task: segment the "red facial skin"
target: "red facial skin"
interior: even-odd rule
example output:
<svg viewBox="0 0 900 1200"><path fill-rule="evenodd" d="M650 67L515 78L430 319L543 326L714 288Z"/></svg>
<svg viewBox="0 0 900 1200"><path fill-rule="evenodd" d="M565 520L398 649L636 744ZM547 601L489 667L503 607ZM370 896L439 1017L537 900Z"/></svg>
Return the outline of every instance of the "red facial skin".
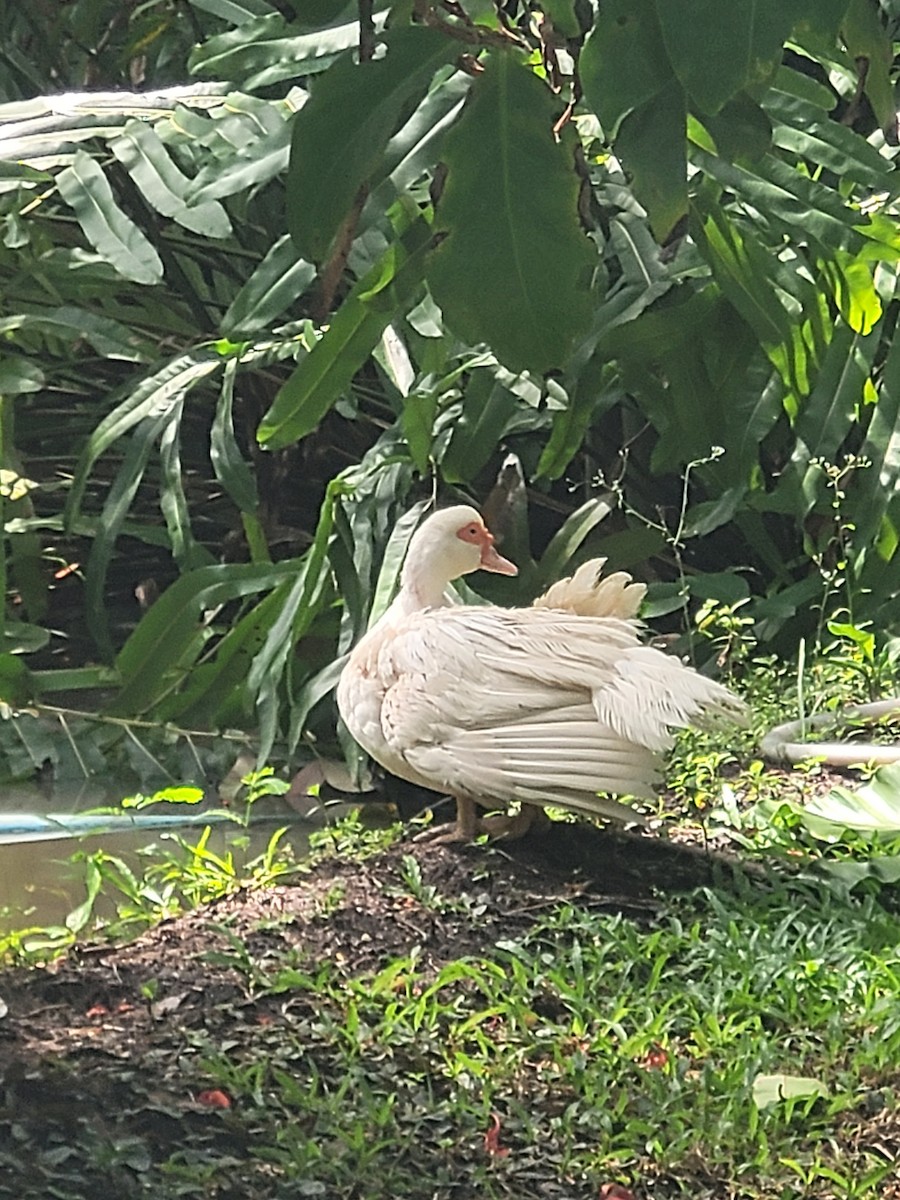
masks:
<svg viewBox="0 0 900 1200"><path fill-rule="evenodd" d="M518 569L512 562L502 557L494 547L494 538L483 522L473 522L467 524L457 531L457 537L462 541L479 546L481 553L480 567L485 570L493 572L512 576L517 575Z"/></svg>

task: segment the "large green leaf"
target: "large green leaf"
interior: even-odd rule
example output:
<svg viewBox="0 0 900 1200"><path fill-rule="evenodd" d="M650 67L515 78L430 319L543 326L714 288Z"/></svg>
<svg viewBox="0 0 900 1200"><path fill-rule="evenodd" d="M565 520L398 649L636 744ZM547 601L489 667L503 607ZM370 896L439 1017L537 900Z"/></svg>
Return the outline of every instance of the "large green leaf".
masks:
<svg viewBox="0 0 900 1200"><path fill-rule="evenodd" d="M580 60L580 73L585 99L597 114L607 138L614 142L615 150L632 177L635 194L648 213L654 233L662 241L687 209L686 104L683 87L674 73L662 40L654 0L614 0L602 6L594 29L586 41Z"/></svg>
<svg viewBox="0 0 900 1200"><path fill-rule="evenodd" d="M675 73L693 102L702 113L716 113L732 97L745 87L752 87L766 82L781 59L783 43L794 23L796 5L788 0L745 0L736 4L729 0L656 0L656 7L666 51Z"/></svg>
<svg viewBox="0 0 900 1200"><path fill-rule="evenodd" d="M806 804L801 813L832 826L832 837L847 829L863 832L894 834L900 832L900 764L890 764L879 768L870 781L853 790L840 786L834 786L827 795L816 797ZM820 830L816 825L815 830L817 836L826 836Z"/></svg>
<svg viewBox="0 0 900 1200"><path fill-rule="evenodd" d="M273 404L258 427L259 442L272 450L287 446L312 431L347 388L355 374L371 354L397 308L405 308L421 284L424 265L424 252L430 236L430 226L419 216L387 250L381 260L352 290L338 311L327 330L279 391Z"/></svg>
<svg viewBox="0 0 900 1200"><path fill-rule="evenodd" d="M615 140L621 121L632 112L660 102L675 78L661 35L655 0L609 0L600 7L593 31L588 35L580 59L580 75L586 100L597 114L607 138Z"/></svg>
<svg viewBox="0 0 900 1200"><path fill-rule="evenodd" d="M865 93L882 128L886 130L891 129L896 135L897 117L891 75L894 52L891 38L881 19L880 7L876 0L850 0L842 25L842 33L849 55L858 62L864 74L864 87Z"/></svg>
<svg viewBox="0 0 900 1200"><path fill-rule="evenodd" d="M162 261L151 243L117 204L108 180L95 160L84 151L78 151L71 166L57 176L57 185L61 195L72 208L87 238L101 256L105 259L125 278L144 284L159 283L163 274Z"/></svg>
<svg viewBox="0 0 900 1200"><path fill-rule="evenodd" d="M360 188L368 184L382 159L387 144L411 106L422 98L437 68L452 61L458 51L452 40L432 29L415 26L391 30L385 37L387 55L375 61L357 65L349 55L339 60L316 82L310 99L295 117L287 189L288 226L300 255L317 263L325 260L335 234L352 207Z"/></svg>
<svg viewBox="0 0 900 1200"><path fill-rule="evenodd" d="M299 26L291 26L280 13L273 13L242 24L236 29L208 39L196 48L188 64L193 74L219 79L242 81L247 88L258 87L324 70L332 63L337 55L357 44L360 35L356 21L310 33Z"/></svg>
<svg viewBox="0 0 900 1200"><path fill-rule="evenodd" d="M177 682L179 663L185 672L190 669L206 637L202 620L203 613L229 601L272 588L296 573L299 564L292 560L273 565L233 564L203 567L182 576L160 597L142 619L117 656L116 663L124 685L110 703L109 710L114 713L140 713L152 708L157 699Z"/></svg>
<svg viewBox="0 0 900 1200"><path fill-rule="evenodd" d="M448 180L436 210L436 246L426 267L429 286L450 328L471 343L487 342L500 359L512 369L542 372L564 365L574 343L589 327L592 309L590 278L596 259L595 249L580 227L577 208L579 183L574 164L574 147L566 136L557 144L552 133L558 106L551 93L513 53L492 53L481 76L475 82L461 118L443 143Z"/></svg>

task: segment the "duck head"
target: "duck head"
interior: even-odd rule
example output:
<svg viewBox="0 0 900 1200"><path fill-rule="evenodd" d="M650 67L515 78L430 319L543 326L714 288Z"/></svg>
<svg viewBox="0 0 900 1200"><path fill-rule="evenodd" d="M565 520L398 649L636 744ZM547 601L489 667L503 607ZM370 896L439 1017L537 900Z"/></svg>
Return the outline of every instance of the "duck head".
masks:
<svg viewBox="0 0 900 1200"><path fill-rule="evenodd" d="M458 578L480 569L512 576L518 574L518 568L499 554L494 545L494 539L477 510L467 505L458 505L434 512L418 529L411 540L402 575L402 588L414 590L422 604L438 605L448 584Z"/></svg>

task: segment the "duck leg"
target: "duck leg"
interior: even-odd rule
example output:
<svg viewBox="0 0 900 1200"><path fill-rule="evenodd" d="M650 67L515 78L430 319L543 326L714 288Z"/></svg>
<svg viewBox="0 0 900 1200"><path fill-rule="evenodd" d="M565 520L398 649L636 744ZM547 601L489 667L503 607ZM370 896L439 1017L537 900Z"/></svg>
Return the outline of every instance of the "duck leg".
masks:
<svg viewBox="0 0 900 1200"><path fill-rule="evenodd" d="M463 797L456 797L457 814L455 823L448 829L427 829L415 837L414 841L427 841L433 844L466 843L474 841L479 832L480 824L474 801Z"/></svg>

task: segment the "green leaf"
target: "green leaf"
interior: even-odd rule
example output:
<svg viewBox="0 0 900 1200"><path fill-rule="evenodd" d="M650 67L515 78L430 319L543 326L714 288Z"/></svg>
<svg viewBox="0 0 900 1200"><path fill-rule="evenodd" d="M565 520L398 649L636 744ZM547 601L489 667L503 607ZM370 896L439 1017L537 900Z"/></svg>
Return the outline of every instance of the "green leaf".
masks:
<svg viewBox="0 0 900 1200"><path fill-rule="evenodd" d="M392 601L397 588L399 577L410 541L417 528L422 517L431 504L431 499L416 502L398 520L391 531L382 560L375 586L368 619L369 629L382 616Z"/></svg>
<svg viewBox="0 0 900 1200"><path fill-rule="evenodd" d="M739 93L727 101L715 115L704 115L703 120L705 126L714 139L719 154L727 159L756 160L762 157L770 147L772 140L772 124L765 110L745 93Z"/></svg>
<svg viewBox="0 0 900 1200"><path fill-rule="evenodd" d="M209 550L196 541L192 531L189 506L184 487L184 473L181 460L181 429L184 404L183 398L173 408L161 431L159 444L161 473L160 486L160 507L164 516L173 555L181 570L188 570L212 563L214 559Z"/></svg>
<svg viewBox="0 0 900 1200"><path fill-rule="evenodd" d="M799 412L795 424L795 446L790 466L782 473L782 485L791 488L798 474L804 498L795 501L795 512L808 512L815 502L821 467L810 467L811 460L832 462L853 428L878 346L878 335L863 336L852 330L842 322L838 322L813 390Z"/></svg>
<svg viewBox="0 0 900 1200"><path fill-rule="evenodd" d="M349 386L354 375L371 354L396 311L406 307L421 284L425 252L430 236L430 228L424 218L416 218L370 272L356 284L335 315L328 329L280 389L273 404L259 425L258 440L270 449L278 449L291 444L315 429L326 413Z"/></svg>
<svg viewBox="0 0 900 1200"><path fill-rule="evenodd" d="M66 929L75 934L80 933L88 923L92 915L95 902L102 889L103 883L103 876L97 863L93 858L89 857L85 864L85 883L87 895L84 901L69 912L65 920Z"/></svg>
<svg viewBox="0 0 900 1200"><path fill-rule="evenodd" d="M697 108L703 113L714 114L742 89L766 82L780 61L783 43L794 23L795 5L788 0L747 0L736 4L729 0L656 0L656 8L666 52L676 75Z"/></svg>
<svg viewBox="0 0 900 1200"><path fill-rule="evenodd" d="M686 106L683 88L674 74L662 40L653 0L613 0L602 5L593 33L588 36L580 58L580 75L586 101L595 110L607 137L614 141L615 152L631 175L636 196L647 211L656 237L663 240L687 209Z"/></svg>
<svg viewBox="0 0 900 1200"><path fill-rule="evenodd" d="M292 747L296 746L302 737L307 719L316 705L336 687L347 660L348 655L342 655L320 670L301 687L291 702L290 725L288 736L288 744Z"/></svg>
<svg viewBox="0 0 900 1200"><path fill-rule="evenodd" d="M254 658L277 617L291 586L291 579L284 579L257 603L233 622L215 646L215 653L211 657L204 654L201 661L194 661L208 644L202 630L188 641L178 667L185 675L184 684L173 691L166 680L168 691L157 698L153 706L154 718L163 721L191 722L193 727L227 728L244 725L252 716L256 697L248 687L248 676Z"/></svg>
<svg viewBox="0 0 900 1200"><path fill-rule="evenodd" d="M278 687L295 644L308 630L324 603L329 575L327 550L333 527L335 506L338 498L345 489L340 480L330 482L320 511L313 542L306 555L250 669L247 685L255 695L259 724L258 762L263 763L267 760L278 732L279 700Z"/></svg>
<svg viewBox="0 0 900 1200"><path fill-rule="evenodd" d="M25 705L33 698L34 688L27 665L19 655L3 651L0 655L0 703L14 709Z"/></svg>
<svg viewBox="0 0 900 1200"><path fill-rule="evenodd" d="M879 768L869 782L853 790L836 785L824 796L816 796L804 806L803 813L842 829L885 834L900 834L900 762ZM864 746L860 744L861 752L865 752Z"/></svg>
<svg viewBox="0 0 900 1200"><path fill-rule="evenodd" d="M606 518L618 506L613 496L600 496L589 500L572 513L553 537L538 564L536 580L543 587L557 580L563 575L573 556L594 528Z"/></svg>
<svg viewBox="0 0 900 1200"><path fill-rule="evenodd" d="M159 283L164 274L161 259L147 238L116 204L111 188L100 166L85 151L77 151L72 165L57 176L57 186L62 197L72 208L88 239L100 255L110 263L122 277L143 284Z"/></svg>
<svg viewBox="0 0 900 1200"><path fill-rule="evenodd" d="M191 0L192 6L203 11L207 11L218 17L235 25L240 25L261 16L275 13L274 8L263 0Z"/></svg>
<svg viewBox="0 0 900 1200"><path fill-rule="evenodd" d="M222 386L210 437L210 457L215 476L242 513L256 517L258 500L255 476L240 451L234 434L233 415L234 386L238 360L230 360L225 367Z"/></svg>
<svg viewBox="0 0 900 1200"><path fill-rule="evenodd" d="M764 100L764 108L777 122L774 132L774 143L804 158L815 168L824 167L838 175L870 187L887 189L892 181L887 178L893 170L892 163L855 131L827 117L816 105L772 88Z"/></svg>
<svg viewBox="0 0 900 1200"><path fill-rule="evenodd" d="M194 50L188 62L190 73L215 79L240 80L248 90L287 79L293 79L326 69L338 54L356 45L359 38L358 24L354 21L339 26L307 32L300 26L289 25L280 13L273 13L242 24L234 30L207 39Z"/></svg>
<svg viewBox="0 0 900 1200"><path fill-rule="evenodd" d="M149 710L179 677L179 664L184 672L190 670L206 637L202 623L203 612L235 599L271 589L296 574L298 563L292 559L276 564L231 564L202 567L182 576L170 586L143 617L118 654L115 662L124 684L107 709L114 714L136 714Z"/></svg>
<svg viewBox="0 0 900 1200"><path fill-rule="evenodd" d="M585 98L599 119L607 138L616 140L622 120L631 113L662 101L663 96L676 80L663 42L654 0L607 0L600 8L593 30L587 38L578 64Z"/></svg>
<svg viewBox="0 0 900 1200"><path fill-rule="evenodd" d="M614 366L599 356L592 360L579 378L574 393L565 409L554 415L551 435L544 445L536 470L536 478L558 479L564 472L581 445L594 419L609 409L625 395Z"/></svg>
<svg viewBox="0 0 900 1200"><path fill-rule="evenodd" d="M704 252L722 292L743 318L754 330L762 343L786 377L787 384L803 393L807 387L806 355L799 345L789 363L784 354L773 355L775 349L792 345L793 326L790 317L781 304L777 290L772 286L769 263L765 256L757 253L754 245L716 204L703 200L708 212L698 232ZM798 363L797 356L802 353L802 360Z"/></svg>
<svg viewBox="0 0 900 1200"><path fill-rule="evenodd" d="M704 171L758 212L765 213L768 222L779 226L788 237L793 237L799 227L828 253L837 247L855 250L861 245L860 235L855 228L859 215L846 205L838 192L804 175L788 164L772 155L767 155L750 171L695 148L691 157Z"/></svg>
<svg viewBox="0 0 900 1200"><path fill-rule="evenodd" d="M869 334L883 315L882 301L876 289L870 262L860 260L843 251L837 250L834 256L833 263L822 263L823 275L832 282L834 299L843 318L853 330L864 335Z"/></svg>
<svg viewBox="0 0 900 1200"><path fill-rule="evenodd" d="M412 390L404 399L401 420L402 426L411 457L420 473L425 474L428 468L434 433L434 424L441 389L437 387L423 387Z"/></svg>
<svg viewBox="0 0 900 1200"><path fill-rule="evenodd" d="M855 505L854 515L857 527L857 543L863 554L875 543L889 510L900 490L900 339L895 334L885 360L882 365L878 401L872 413L865 439L860 449L860 455L873 465L864 473L854 489ZM893 551L885 557L893 557Z"/></svg>
<svg viewBox="0 0 900 1200"><path fill-rule="evenodd" d="M0 321L0 335L22 329L42 332L71 341L85 340L102 357L132 362L147 361L156 350L143 331L137 330L115 320L72 305L66 305L38 314L19 314Z"/></svg>
<svg viewBox="0 0 900 1200"><path fill-rule="evenodd" d="M897 118L891 73L894 55L891 37L882 22L880 7L876 0L850 0L841 28L848 54L855 60L864 60L864 90L882 129L896 131Z"/></svg>
<svg viewBox="0 0 900 1200"><path fill-rule="evenodd" d="M188 230L212 238L226 238L231 232L231 224L223 207L215 201L188 207L185 198L190 180L177 167L157 134L145 121L133 120L126 125L121 136L110 143L110 148L135 181L146 201L163 215L172 219Z"/></svg>
<svg viewBox="0 0 900 1200"><path fill-rule="evenodd" d="M448 178L435 214L436 247L426 267L429 286L450 328L469 343L487 342L501 361L514 370L544 371L564 365L574 341L589 328L592 310L590 275L597 259L594 247L580 227L577 210L579 183L574 167L574 145L565 135L558 145L552 134L558 106L548 89L511 52L491 54L482 75L475 81L462 116L443 142Z"/></svg>
<svg viewBox="0 0 900 1200"><path fill-rule="evenodd" d="M285 234L276 241L236 295L222 319L221 330L226 337L233 338L271 326L310 286L316 277L315 269L310 263L298 258L290 237Z"/></svg>
<svg viewBox="0 0 900 1200"><path fill-rule="evenodd" d="M111 659L113 651L108 624L108 610L105 601L107 572L116 541L146 469L153 447L168 424L178 417L177 404L154 417L146 417L128 441L122 461L107 495L98 520L87 563L85 583L85 602L88 628L104 658Z"/></svg>
<svg viewBox="0 0 900 1200"><path fill-rule="evenodd" d="M381 162L388 141L411 106L423 96L436 69L454 59L459 51L453 41L435 30L421 26L395 28L384 36L388 54L375 61L357 65L349 55L337 61L315 84L309 102L295 115L287 187L288 227L300 255L318 264L327 257L333 238L350 211L360 188L367 185Z"/></svg>
<svg viewBox="0 0 900 1200"><path fill-rule="evenodd" d="M519 406L517 399L509 390L493 379L488 370L473 372L465 388L460 417L454 424L449 443L440 460L441 472L448 483L468 482L474 479L498 449L501 438Z"/></svg>
<svg viewBox="0 0 900 1200"><path fill-rule="evenodd" d="M46 385L46 377L38 364L18 355L4 354L0 359L0 396L11 396L41 391Z"/></svg>
<svg viewBox="0 0 900 1200"><path fill-rule="evenodd" d="M253 138L239 153L230 155L223 162L218 161L200 170L186 196L192 205L200 205L212 200L236 194L267 183L283 173L288 164L291 124L284 122L265 136Z"/></svg>
<svg viewBox="0 0 900 1200"><path fill-rule="evenodd" d="M207 349L202 348L178 357L138 384L130 394L97 424L83 448L77 465L72 487L67 500L66 519L71 523L79 511L82 498L96 460L122 437L146 418L168 409L201 382L223 368L223 358Z"/></svg>

